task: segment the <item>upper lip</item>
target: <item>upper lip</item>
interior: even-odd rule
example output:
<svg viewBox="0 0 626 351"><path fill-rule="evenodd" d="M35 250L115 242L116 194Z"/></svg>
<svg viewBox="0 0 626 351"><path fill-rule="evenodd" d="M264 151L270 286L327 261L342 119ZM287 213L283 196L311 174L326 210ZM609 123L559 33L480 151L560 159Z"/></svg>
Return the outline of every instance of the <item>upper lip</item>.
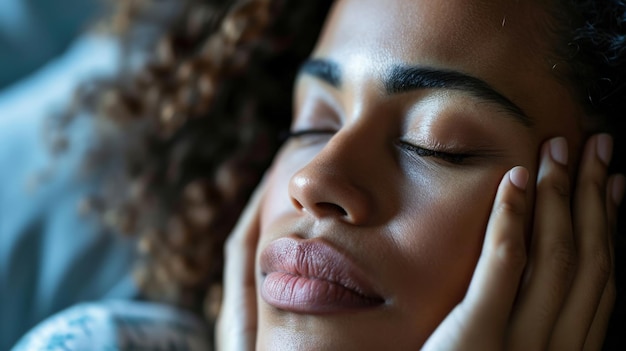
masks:
<svg viewBox="0 0 626 351"><path fill-rule="evenodd" d="M366 298L383 301L382 297L375 291L365 274L347 255L340 251L325 240L320 238L310 239L297 239L289 237L278 239L270 243L262 252L260 256L260 266L261 272L264 276L270 273L279 272L315 279L319 279L340 285Z"/></svg>

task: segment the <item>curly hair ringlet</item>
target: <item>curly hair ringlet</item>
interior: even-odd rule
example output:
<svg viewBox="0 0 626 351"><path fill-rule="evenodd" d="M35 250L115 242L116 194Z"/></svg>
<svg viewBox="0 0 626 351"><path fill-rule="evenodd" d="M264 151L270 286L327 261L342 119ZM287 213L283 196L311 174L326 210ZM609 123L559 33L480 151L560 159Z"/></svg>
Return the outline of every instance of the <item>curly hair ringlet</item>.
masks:
<svg viewBox="0 0 626 351"><path fill-rule="evenodd" d="M81 210L100 215L104 223L120 233L136 237L141 258L136 269L136 279L144 298L176 305L205 315L209 322L216 317L215 301L219 301L224 242L252 190L258 182L280 144L279 134L289 127L292 86L298 66L311 51L331 2L326 0L307 4L279 0L201 1L111 0L114 11L103 27L120 37L126 61L118 75L107 79L91 80L78 88L74 102L68 110L52 119L46 130L51 147L57 154L66 149L68 141L58 135L83 111L91 112L104 135L113 128L116 138L101 138L85 161L86 171L97 172L101 163L114 162L123 166L122 175L107 182L100 191L84 201ZM137 69L132 67L133 52L138 48L145 50L149 59ZM310 21L312 26L300 27L306 21Z"/></svg>

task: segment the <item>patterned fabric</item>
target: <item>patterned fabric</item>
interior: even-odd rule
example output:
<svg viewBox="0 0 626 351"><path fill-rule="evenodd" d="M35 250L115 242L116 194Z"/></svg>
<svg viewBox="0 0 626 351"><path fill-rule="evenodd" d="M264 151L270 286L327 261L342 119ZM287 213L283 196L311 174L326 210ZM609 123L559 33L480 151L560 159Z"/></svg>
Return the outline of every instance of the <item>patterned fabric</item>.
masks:
<svg viewBox="0 0 626 351"><path fill-rule="evenodd" d="M122 301L108 301L99 303L87 303L78 305L51 317L43 322L24 337L11 351L80 351L84 350L95 351L211 351L210 334L209 329L200 319L189 313L168 306L151 303Z"/></svg>

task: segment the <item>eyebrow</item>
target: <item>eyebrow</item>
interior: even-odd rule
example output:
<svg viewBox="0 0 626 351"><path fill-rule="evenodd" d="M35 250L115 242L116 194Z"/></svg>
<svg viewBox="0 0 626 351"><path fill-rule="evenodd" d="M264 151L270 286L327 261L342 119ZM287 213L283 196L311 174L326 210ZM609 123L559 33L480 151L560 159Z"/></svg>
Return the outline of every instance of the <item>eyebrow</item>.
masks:
<svg viewBox="0 0 626 351"><path fill-rule="evenodd" d="M532 126L532 121L522 109L505 96L497 91L484 81L472 76L467 75L457 71L434 69L426 67L414 66L397 66L392 68L387 76L385 77L384 84L386 92L390 94L397 94L419 89L434 89L457 90L466 92L479 99L501 106L507 112L528 127Z"/></svg>
<svg viewBox="0 0 626 351"><path fill-rule="evenodd" d="M527 127L531 127L534 123L521 108L505 96L493 88L487 83L477 78L457 71L437 69L419 66L394 66L386 75L384 79L384 86L387 94L399 94L415 90L426 89L456 90L465 92L481 100L498 105L515 119ZM299 73L312 75L336 88L341 88L341 67L336 62L324 59L311 59L304 62L301 67Z"/></svg>
<svg viewBox="0 0 626 351"><path fill-rule="evenodd" d="M340 66L336 62L323 59L309 59L304 62L300 67L299 74L308 74L318 78L336 88L341 88L341 77L342 75Z"/></svg>

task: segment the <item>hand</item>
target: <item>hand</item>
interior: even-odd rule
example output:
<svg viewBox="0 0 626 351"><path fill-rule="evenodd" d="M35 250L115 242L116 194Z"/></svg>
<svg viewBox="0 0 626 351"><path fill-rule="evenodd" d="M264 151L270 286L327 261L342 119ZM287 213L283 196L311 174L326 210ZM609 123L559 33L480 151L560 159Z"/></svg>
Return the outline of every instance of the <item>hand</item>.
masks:
<svg viewBox="0 0 626 351"><path fill-rule="evenodd" d="M524 228L533 211L524 203L528 173L523 167L516 167L505 175L499 187L489 222L481 255L465 297L442 322L422 348L429 350L599 350L602 346L615 297L612 238L617 215L617 208L624 191L624 177L620 175L607 178L607 166L611 159L612 141L608 135L596 135L588 141L581 162L578 178L572 200L567 169L567 144L563 138L552 139L543 146L537 183L532 234L529 250L525 249Z"/></svg>
<svg viewBox="0 0 626 351"><path fill-rule="evenodd" d="M216 328L216 342L217 350L228 351L242 351L255 349L257 326L257 308L254 269L254 260L259 234L259 211L264 187L262 182L255 192L226 243L225 252L224 286L222 306L218 318Z"/></svg>

